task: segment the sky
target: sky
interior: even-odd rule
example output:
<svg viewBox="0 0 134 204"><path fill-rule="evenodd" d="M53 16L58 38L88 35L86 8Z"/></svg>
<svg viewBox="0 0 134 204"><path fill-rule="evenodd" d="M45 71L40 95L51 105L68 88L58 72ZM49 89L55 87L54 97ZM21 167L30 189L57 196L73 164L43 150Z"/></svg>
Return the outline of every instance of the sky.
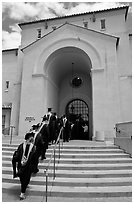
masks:
<svg viewBox="0 0 134 204"><path fill-rule="evenodd" d="M18 48L21 42L21 30L19 26L18 27L18 23L26 22L35 20L53 18L55 17L68 15L87 12L91 11L100 10L126 5L130 5L130 13L132 4L131 2L121 1L122 2L112 1L109 2L105 1L98 2L90 1L83 1L79 2L75 1L71 2L67 1L52 1L48 2L44 1L40 2L36 1L37 2L31 1L26 2L20 1L15 2L11 1L3 1L2 4L2 49L9 49Z"/></svg>

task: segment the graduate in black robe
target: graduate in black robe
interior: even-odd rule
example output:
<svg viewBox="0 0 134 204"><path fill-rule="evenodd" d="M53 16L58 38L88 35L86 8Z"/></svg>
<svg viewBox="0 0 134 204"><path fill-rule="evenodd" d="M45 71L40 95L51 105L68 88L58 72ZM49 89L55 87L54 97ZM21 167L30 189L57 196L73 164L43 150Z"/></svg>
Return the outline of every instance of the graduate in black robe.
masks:
<svg viewBox="0 0 134 204"><path fill-rule="evenodd" d="M34 134L32 133L27 133L25 136L25 141L19 145L17 150L14 152L12 160L13 172L13 178L19 177L20 179L21 187L21 191L20 198L21 200L25 199L25 195L26 189L30 181L31 175L33 171L34 163L35 151L35 147L33 143L34 139L33 140Z"/></svg>

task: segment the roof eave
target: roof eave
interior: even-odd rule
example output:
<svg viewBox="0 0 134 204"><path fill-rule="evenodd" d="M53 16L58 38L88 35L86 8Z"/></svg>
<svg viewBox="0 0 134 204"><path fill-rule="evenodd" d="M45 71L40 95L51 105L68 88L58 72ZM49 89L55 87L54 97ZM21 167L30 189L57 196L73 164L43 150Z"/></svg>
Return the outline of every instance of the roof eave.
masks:
<svg viewBox="0 0 134 204"><path fill-rule="evenodd" d="M3 52L12 51L17 51L19 49L17 48L13 48L9 49L5 49L1 51Z"/></svg>
<svg viewBox="0 0 134 204"><path fill-rule="evenodd" d="M122 7L112 8L108 9L95 11L91 11L86 13L74 14L66 16L54 17L55 18L43 19L34 21L28 22L19 23L18 25L19 25L21 29L22 27L22 26L30 24L41 23L42 22L54 20L66 18L80 16L89 14L98 13L106 12L114 10L117 10L126 9L125 16L125 20L127 18L127 14L128 12L129 6L124 6Z"/></svg>
<svg viewBox="0 0 134 204"><path fill-rule="evenodd" d="M9 52L15 52L16 57L18 54L18 50L20 49L16 48L12 48L14 49L8 49L2 50L2 53Z"/></svg>

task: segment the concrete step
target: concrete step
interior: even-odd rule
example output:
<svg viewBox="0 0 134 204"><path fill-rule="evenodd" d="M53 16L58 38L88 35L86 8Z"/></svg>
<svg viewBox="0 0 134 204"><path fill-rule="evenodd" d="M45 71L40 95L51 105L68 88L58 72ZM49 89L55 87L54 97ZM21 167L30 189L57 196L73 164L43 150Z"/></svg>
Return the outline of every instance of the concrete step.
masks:
<svg viewBox="0 0 134 204"><path fill-rule="evenodd" d="M87 150L93 151L91 150L96 151L94 150L98 151L97 150L99 151L100 150L104 151L107 150L105 151L110 150L118 150L120 149L116 146L115 145L111 146L105 146L107 145L101 146L78 146L70 145L72 146L68 145L65 145L64 143L63 148L61 145L61 149L64 150L70 150L74 151L76 150L89 151ZM14 144L15 145L2 144L2 150L7 150L11 151L17 149L18 145L17 143L16 145ZM54 147L54 145L49 145L49 150L52 150ZM56 148L57 149L59 149L58 145Z"/></svg>
<svg viewBox="0 0 134 204"><path fill-rule="evenodd" d="M122 178L120 177L118 178L78 178L80 179L74 178L65 178L67 179L60 178L56 178L56 180L50 180L50 182L48 178L48 185L59 186L75 186L73 187L82 186L101 186L131 186L132 184L132 179L129 177ZM45 173L44 176L32 176L31 178L30 185L45 185L46 178L45 177ZM7 174L9 175L3 174L2 175L2 182L13 183L20 183L18 178L13 179L12 176L13 175Z"/></svg>
<svg viewBox="0 0 134 204"><path fill-rule="evenodd" d="M76 149L78 150L68 149L69 150L62 149L61 152L65 154L81 154L79 153L86 154L97 154L102 153L109 154L112 153L112 154L116 153L114 154L119 153L124 153L124 151L119 149L115 149L113 150L109 149L99 150L100 149L92 150L94 149L88 150L82 150L78 149L80 150ZM49 148L47 152L50 153L53 151L50 149ZM56 151L57 152L59 152L58 148Z"/></svg>
<svg viewBox="0 0 134 204"><path fill-rule="evenodd" d="M99 148L93 148L89 147L85 148L76 147L78 148L71 147L71 149L68 145L68 147L61 148L61 151L65 153L69 153L69 154L73 152L74 153L99 153L104 152L109 153L113 152L112 153L116 152L114 153L118 152L116 153L121 152L125 152L121 149L115 148L106 147L108 148L105 147L101 148L103 147ZM14 151L16 150L18 146L3 146L2 149L4 151ZM49 153L52 152L54 146L50 146L48 150ZM57 147L56 149L57 153L59 151L59 147Z"/></svg>
<svg viewBox="0 0 134 204"><path fill-rule="evenodd" d="M56 197L48 197L48 202L63 202L64 199L64 202L103 202L101 203L105 202L109 203L110 202L132 202L132 197L95 197L97 198L93 197L83 197L85 198L81 197L83 198L77 197L65 197L65 195L63 200L63 197L59 197L55 196ZM33 197L33 201L35 200Z"/></svg>
<svg viewBox="0 0 134 204"><path fill-rule="evenodd" d="M63 188L56 186L48 186L48 196L55 197L77 197L77 198L80 197L80 198L85 197L89 198L94 197L128 197L132 196L132 187L130 186L116 186L110 187L112 186L104 187L78 187L61 187ZM45 184L44 186L34 185L30 185L28 189L28 195L41 196L45 195ZM10 191L13 191L20 186L17 184L12 185L12 183L3 183L2 186L3 193L8 192L8 189L10 189ZM37 190L38 188L38 192Z"/></svg>
<svg viewBox="0 0 134 204"><path fill-rule="evenodd" d="M113 173L105 174L106 173L100 174L77 174L73 175L75 174L64 174L64 172L58 173L56 171L56 177L59 178L63 178L61 179L68 178L76 178L78 179L83 178L81 179L89 177L87 178L112 178L127 177L132 177L132 173L124 173L118 174L120 173L114 174L116 173L111 174ZM5 174L11 174L12 176L12 171L10 170L2 170L2 173ZM41 171L36 175L39 176L44 176L44 172L42 171ZM49 172L49 177L52 178L53 176L53 172Z"/></svg>
<svg viewBox="0 0 134 204"><path fill-rule="evenodd" d="M132 175L132 170L100 170L102 171L98 170L93 170L95 171L90 170L84 171L86 170L69 170L71 171L67 170L58 170L60 169L56 170L56 177L75 178L101 178L105 177L103 178L120 177L131 177ZM10 166L8 167L3 167L2 169L2 173L5 174L10 174L8 173L12 174L12 167ZM44 169L40 169L40 172L36 175L40 176L39 175L43 176L44 174ZM53 172L51 168L48 172L50 177L54 176L53 175Z"/></svg>
<svg viewBox="0 0 134 204"><path fill-rule="evenodd" d="M66 164L58 163L56 165L56 170L57 168L61 170L63 169L64 170L85 170L85 171L90 169L91 170L116 170L125 169L123 170L128 169L132 169L132 165L131 163L123 164L102 164L104 165L100 164L91 164L89 168L89 165L87 164L88 165L84 164L68 164L70 165ZM10 161L5 161L7 160L2 161L2 166L5 167L10 167L11 165L11 158ZM49 163L40 163L39 167L40 169L44 169L44 171L47 167L47 164ZM51 163L50 168L51 170L53 167L53 163Z"/></svg>
<svg viewBox="0 0 134 204"><path fill-rule="evenodd" d="M107 158L112 157L116 158L114 157L118 158L122 157L123 158L127 158L131 157L127 154L125 154L121 152L122 153L118 152L120 153L114 153L116 154L110 153L108 154L104 153L88 154L83 153L79 154L81 153L77 154L73 153L71 155L71 153L69 154L61 153L61 158ZM13 152L11 151L3 151L2 155L7 155L12 156L13 154ZM48 157L48 159L51 155L51 153L46 153L46 157ZM56 154L56 158L59 157L59 154Z"/></svg>
<svg viewBox="0 0 134 204"><path fill-rule="evenodd" d="M130 157L126 158L124 158L120 157L122 158L78 158L80 159L72 158L61 158L60 160L60 164L113 164L128 163L126 164L132 163L132 159ZM8 156L10 155L3 155L2 158L5 161L11 161L12 159L13 158ZM45 160L43 160L44 163L48 163L50 158L47 157ZM52 158L52 162L53 164L53 160Z"/></svg>
<svg viewBox="0 0 134 204"><path fill-rule="evenodd" d="M83 201L87 201L100 202L100 200L107 201L116 201L116 202L125 200L130 202L132 199L132 160L129 155L120 150L116 146L97 143L97 144L89 142L81 145L78 140L76 146L75 145L73 140L68 143L64 143L63 149L61 153L61 158L59 163L56 163L56 177L57 178L53 179L53 159L48 172L48 202L60 202L67 201L65 202ZM9 193L14 194L16 191L16 189L20 189L20 185L19 178L12 179L12 166L11 161L13 153L18 145L7 145L3 145L2 158L2 190L3 194ZM45 188L46 180L44 171L48 164L52 150L53 145L51 145L47 151L46 155L47 159L40 161L39 168L40 169L36 176L32 176L27 192L27 196L38 198L36 197L45 199ZM55 161L58 161L58 154ZM33 202L35 202L34 198L33 198ZM56 152L58 153L58 148Z"/></svg>

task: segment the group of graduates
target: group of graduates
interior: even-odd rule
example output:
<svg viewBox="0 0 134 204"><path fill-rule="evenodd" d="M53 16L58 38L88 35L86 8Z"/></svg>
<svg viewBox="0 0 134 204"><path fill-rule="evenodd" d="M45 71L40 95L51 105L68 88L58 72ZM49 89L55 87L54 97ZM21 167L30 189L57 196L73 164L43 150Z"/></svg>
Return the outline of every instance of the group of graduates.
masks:
<svg viewBox="0 0 134 204"><path fill-rule="evenodd" d="M69 141L70 134L68 121L65 115L64 115L60 118L57 117L56 113L52 113L51 108L48 108L48 113L43 116L41 123L32 126L28 133L26 133L24 142L20 144L15 152L14 152L12 160L13 172L13 178L19 177L21 185L21 189L20 200L21 200L25 199L25 195L26 189L30 181L31 176L32 174L36 174L39 170L38 165L39 161L39 157L41 160L46 159L46 149L47 151L49 145L54 144L57 140L61 127L63 127L63 131L62 138L63 136L63 141Z"/></svg>
<svg viewBox="0 0 134 204"><path fill-rule="evenodd" d="M52 108L48 108L48 112L43 117L41 123L32 126L28 133L26 133L24 142L22 142L14 153L12 158L13 174L13 178L19 177L21 185L21 191L20 198L21 200L25 199L25 195L26 189L30 181L31 175L36 173L39 172L38 163L39 163L39 159L43 160L46 159L46 149L47 151L49 145L56 143L61 128L63 128L63 130L61 135L61 139L63 139L63 142L69 142L70 139L76 139L76 136L83 133L82 132L86 126L82 128L82 123L83 123L80 117L78 117L75 123L70 122L69 118L68 118L64 115L59 118L57 117L56 113L52 112Z"/></svg>

